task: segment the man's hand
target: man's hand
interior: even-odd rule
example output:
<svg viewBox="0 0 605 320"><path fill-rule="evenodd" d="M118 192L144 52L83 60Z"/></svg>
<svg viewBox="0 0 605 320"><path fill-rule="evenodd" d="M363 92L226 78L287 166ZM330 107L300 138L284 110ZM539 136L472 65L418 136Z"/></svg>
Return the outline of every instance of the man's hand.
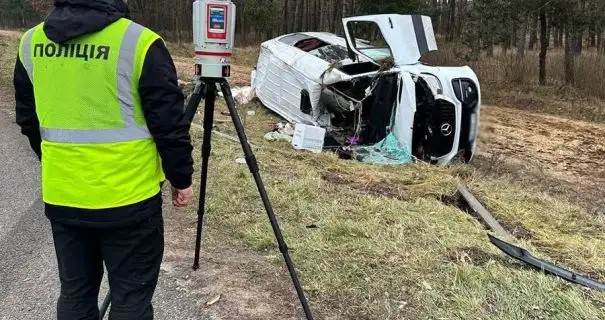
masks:
<svg viewBox="0 0 605 320"><path fill-rule="evenodd" d="M179 207L179 208L188 206L191 202L193 198L193 189L191 186L187 188L180 190L173 187L172 190L172 202L175 207Z"/></svg>

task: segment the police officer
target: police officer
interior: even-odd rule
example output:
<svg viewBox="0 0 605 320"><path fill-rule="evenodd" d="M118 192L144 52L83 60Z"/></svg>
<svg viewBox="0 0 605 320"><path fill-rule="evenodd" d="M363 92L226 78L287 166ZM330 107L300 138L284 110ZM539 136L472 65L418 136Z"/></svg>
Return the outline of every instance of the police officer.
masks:
<svg viewBox="0 0 605 320"><path fill-rule="evenodd" d="M153 319L152 297L157 283L164 247L161 184L166 178L173 186L172 203L178 207L187 206L192 199L192 163L189 124L183 113L184 98L178 86L174 64L163 41L157 34L127 18L128 8L123 0L54 0L55 8L44 22L28 31L22 36L14 76L17 122L41 161L42 191L46 215L50 219L58 262L61 290L57 306L58 320L99 319L97 301L105 264L112 293L110 319Z"/></svg>

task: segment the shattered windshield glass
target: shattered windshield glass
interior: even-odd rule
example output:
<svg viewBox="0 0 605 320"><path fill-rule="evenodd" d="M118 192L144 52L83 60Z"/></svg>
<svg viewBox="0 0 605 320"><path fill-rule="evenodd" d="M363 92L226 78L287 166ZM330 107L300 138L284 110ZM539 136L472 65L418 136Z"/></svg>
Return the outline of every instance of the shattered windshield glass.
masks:
<svg viewBox="0 0 605 320"><path fill-rule="evenodd" d="M347 49L339 45L328 45L315 50L309 52L309 53L330 63L335 63L347 59L348 55Z"/></svg>

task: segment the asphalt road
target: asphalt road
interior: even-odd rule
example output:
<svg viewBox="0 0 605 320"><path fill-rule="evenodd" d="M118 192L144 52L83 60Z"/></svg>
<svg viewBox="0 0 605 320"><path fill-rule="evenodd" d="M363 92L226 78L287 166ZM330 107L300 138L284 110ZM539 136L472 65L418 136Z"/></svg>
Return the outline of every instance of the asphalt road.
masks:
<svg viewBox="0 0 605 320"><path fill-rule="evenodd" d="M44 215L40 189L38 160L30 149L26 138L21 135L18 127L14 122L13 104L0 89L0 320L46 320L55 318L55 302L58 296L59 288L55 255L49 223ZM157 319L199 319L204 320L219 319L214 315L205 314L190 294L178 287L177 280L162 275L153 301Z"/></svg>

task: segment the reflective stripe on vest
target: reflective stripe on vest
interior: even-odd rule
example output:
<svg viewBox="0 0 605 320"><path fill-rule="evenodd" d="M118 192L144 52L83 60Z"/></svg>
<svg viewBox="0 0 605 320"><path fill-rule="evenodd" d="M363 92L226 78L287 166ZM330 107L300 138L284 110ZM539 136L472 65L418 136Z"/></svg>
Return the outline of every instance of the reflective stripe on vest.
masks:
<svg viewBox="0 0 605 320"><path fill-rule="evenodd" d="M56 129L40 128L42 139L51 142L82 144L107 143L120 142L124 142L147 139L151 136L150 133L146 127L134 127L119 129L107 129L87 130L65 129Z"/></svg>
<svg viewBox="0 0 605 320"><path fill-rule="evenodd" d="M119 54L117 72L117 78L118 98L122 117L125 127L118 129L99 129L87 130L65 129L48 128L40 127L42 139L52 142L82 144L99 143L126 142L152 138L151 134L146 126L137 126L135 119L135 110L134 97L132 91L132 77L134 73L134 63L137 44L145 28L131 21L122 40ZM33 67L31 57L31 41L34 30L30 30L25 37L23 51L24 55L23 59L25 67L32 81Z"/></svg>
<svg viewBox="0 0 605 320"><path fill-rule="evenodd" d="M34 29L31 29L25 34L22 47L22 52L23 54L21 58L23 61L23 65L26 70L27 73L31 82L33 83L33 66L31 58L31 44L34 31Z"/></svg>

